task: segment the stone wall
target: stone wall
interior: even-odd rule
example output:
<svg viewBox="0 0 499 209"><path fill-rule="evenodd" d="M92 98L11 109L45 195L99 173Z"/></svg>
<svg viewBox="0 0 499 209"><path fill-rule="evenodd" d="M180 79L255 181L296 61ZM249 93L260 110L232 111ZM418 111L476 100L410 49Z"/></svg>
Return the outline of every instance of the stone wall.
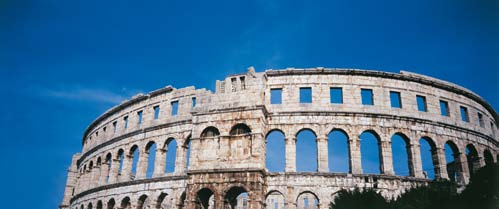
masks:
<svg viewBox="0 0 499 209"><path fill-rule="evenodd" d="M422 166L420 147L421 137L430 142L435 174L436 178L449 178L445 157L444 145L449 144L453 148L458 183L465 186L471 173L468 159L472 159L473 170L489 161L493 162L497 160L498 147L497 126L498 115L490 105L477 95L466 89L451 83L409 72L393 73L361 70L320 68L273 70L257 73L251 67L246 74L232 75L216 83L216 92L190 87L179 89L168 86L145 95L138 95L109 110L92 122L84 132L82 153L75 154L68 175L64 198L59 208L85 209L90 208L202 208L204 203L212 202L211 208L232 208L236 202L245 202L247 208L327 208L339 189L374 188L387 198L396 197L407 189L427 182ZM340 130L348 136L349 162L349 173L331 173L328 157L328 135L334 130ZM317 170L313 172L301 172L296 170L296 149L297 135L302 129L314 132L317 146ZM380 175L364 174L361 163L360 135L367 131L377 135L380 158ZM272 131L280 131L285 137L285 172L270 172L266 167L266 136ZM409 176L396 176L394 172L391 145L391 137L396 134L403 136L407 146ZM329 89L333 88L342 88L343 98L341 104L331 104ZM361 101L361 89L372 89L374 105L363 105ZM300 87L312 88L312 103L300 103ZM402 108L391 108L390 91L399 92ZM271 89L282 89L282 103L271 104ZM419 111L416 101L416 95L425 96L427 111ZM448 102L449 117L441 114L440 101ZM460 107L467 108L469 121L462 121ZM475 150L476 154L471 158L466 156L466 148ZM154 153L155 163L149 163L150 153ZM248 194L242 200L236 196L243 193Z"/></svg>

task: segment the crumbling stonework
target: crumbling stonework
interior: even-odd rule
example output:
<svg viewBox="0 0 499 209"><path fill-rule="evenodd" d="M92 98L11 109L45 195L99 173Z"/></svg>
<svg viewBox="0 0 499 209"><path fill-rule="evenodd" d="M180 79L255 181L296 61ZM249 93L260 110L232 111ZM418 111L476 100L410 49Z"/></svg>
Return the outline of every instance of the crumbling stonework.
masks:
<svg viewBox="0 0 499 209"><path fill-rule="evenodd" d="M138 95L109 110L95 120L84 132L82 153L75 154L69 170L61 209L122 208L249 208L253 209L272 208L326 208L340 189L373 188L388 198L396 197L407 189L428 182L422 167L419 139L423 138L430 142L436 178L449 178L448 166L456 172L458 184L464 185L468 182L470 174L479 167L496 160L499 151L497 131L498 115L490 105L477 95L468 90L448 82L408 72L398 74L374 71L323 68L273 70L257 73L251 67L246 74L228 76L225 80L217 81L216 93L188 86L179 90L169 86L143 95ZM350 173L331 173L328 164L328 134L334 130L342 130L348 137L349 161ZM310 130L315 134L317 146L317 172L299 172L296 168L296 146L297 134L303 129ZM362 174L360 136L365 130L377 134L380 153L380 175ZM285 172L269 172L266 166L266 135L272 131L280 131L285 137ZM404 135L407 144L410 176L405 177L395 176L393 166L391 138L395 134ZM343 92L343 104L331 104L329 93L331 87L341 87ZM362 105L360 91L364 88L373 89L373 105ZM300 103L299 87L308 87L312 89L312 103ZM447 142L454 150L455 166L446 165L444 146ZM400 91L402 108L391 108L389 91ZM271 89L282 89L282 103L270 104ZM427 112L417 111L416 94L426 96ZM448 102L449 116L442 116L439 104L440 99ZM467 107L469 122L461 121L460 106ZM148 168L150 153L155 153L154 169ZM465 152L467 148L475 151L467 156ZM164 171L174 166L172 172Z"/></svg>

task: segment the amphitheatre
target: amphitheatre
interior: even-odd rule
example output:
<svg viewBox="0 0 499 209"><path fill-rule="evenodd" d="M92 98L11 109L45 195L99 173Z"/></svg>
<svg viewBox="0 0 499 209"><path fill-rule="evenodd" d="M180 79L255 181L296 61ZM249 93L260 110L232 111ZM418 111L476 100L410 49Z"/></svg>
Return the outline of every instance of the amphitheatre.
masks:
<svg viewBox="0 0 499 209"><path fill-rule="evenodd" d="M259 209L282 209L327 208L340 189L372 188L387 198L395 198L409 188L425 184L432 179L450 179L460 185L466 185L474 171L483 166L497 161L499 151L497 130L499 118L493 107L478 95L455 84L419 74L403 71L399 73L352 69L322 68L268 70L257 73L251 66L245 73L229 76L216 82L216 92L188 87L178 89L169 86L144 94L137 95L108 110L93 121L83 133L81 153L74 154L68 172L64 195L59 209L145 208L226 209L238 208ZM364 167L363 148L366 134L376 141L377 172L367 172ZM333 168L339 164L330 159L336 148L337 140L346 145L346 170L339 172ZM403 162L391 152L394 137L403 139L406 157ZM304 156L313 162L314 170L302 170L299 163L303 149L312 149L315 155ZM408 172L403 175L397 174L393 165L398 163L406 165ZM305 131L312 137L306 143L313 146L305 147L301 136ZM282 165L282 170L269 169L269 160L277 160L273 165ZM268 149L269 143L281 143L283 149ZM452 152L452 162L446 158L446 152ZM429 158L430 169L422 167Z"/></svg>

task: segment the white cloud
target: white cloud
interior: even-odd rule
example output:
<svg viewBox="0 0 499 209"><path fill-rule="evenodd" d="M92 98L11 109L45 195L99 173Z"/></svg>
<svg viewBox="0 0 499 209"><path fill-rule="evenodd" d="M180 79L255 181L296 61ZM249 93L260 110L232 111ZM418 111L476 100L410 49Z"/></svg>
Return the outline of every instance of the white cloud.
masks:
<svg viewBox="0 0 499 209"><path fill-rule="evenodd" d="M73 101L81 101L101 103L110 104L118 104L131 96L131 91L126 90L125 88L119 93L115 92L105 89L94 88L76 87L68 87L70 88L56 89L47 89L39 88L39 96L44 97L66 100ZM134 93L138 93L135 90Z"/></svg>

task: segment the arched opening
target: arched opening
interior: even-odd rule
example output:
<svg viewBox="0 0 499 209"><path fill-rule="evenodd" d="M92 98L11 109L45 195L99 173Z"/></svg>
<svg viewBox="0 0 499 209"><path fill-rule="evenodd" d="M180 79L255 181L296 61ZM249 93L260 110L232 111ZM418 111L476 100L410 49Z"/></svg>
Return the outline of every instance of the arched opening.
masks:
<svg viewBox="0 0 499 209"><path fill-rule="evenodd" d="M350 165L350 159L348 135L344 131L339 129L335 129L328 134L328 163L330 172L347 173L351 172Z"/></svg>
<svg viewBox="0 0 499 209"><path fill-rule="evenodd" d="M230 133L231 136L246 135L251 134L251 130L247 125L243 123L239 123L232 127Z"/></svg>
<svg viewBox="0 0 499 209"><path fill-rule="evenodd" d="M90 161L88 169L89 169L89 172L91 172L93 168L93 161Z"/></svg>
<svg viewBox="0 0 499 209"><path fill-rule="evenodd" d="M168 209L172 208L172 202L167 193L161 193L159 197L158 198L155 209Z"/></svg>
<svg viewBox="0 0 499 209"><path fill-rule="evenodd" d="M138 146L134 145L130 150L129 154L132 158L132 162L131 179L135 179L139 157L139 151Z"/></svg>
<svg viewBox="0 0 499 209"><path fill-rule="evenodd" d="M181 195L180 198L179 209L183 209L185 206L186 194L185 190Z"/></svg>
<svg viewBox="0 0 499 209"><path fill-rule="evenodd" d="M446 168L449 179L453 182L459 182L459 161L458 159L459 155L459 151L457 145L451 141L447 141L444 146L446 163Z"/></svg>
<svg viewBox="0 0 499 209"><path fill-rule="evenodd" d="M285 136L283 132L279 130L273 130L267 134L266 141L266 168L271 172L284 172L285 170Z"/></svg>
<svg viewBox="0 0 499 209"><path fill-rule="evenodd" d="M84 209L84 205L83 204L79 207L82 209Z"/></svg>
<svg viewBox="0 0 499 209"><path fill-rule="evenodd" d="M212 126L205 128L202 132L200 137L202 138L211 137L216 137L220 135L220 133L218 129Z"/></svg>
<svg viewBox="0 0 499 209"><path fill-rule="evenodd" d="M87 209L93 209L93 207L92 203L89 203L87 207Z"/></svg>
<svg viewBox="0 0 499 209"><path fill-rule="evenodd" d="M296 170L300 172L316 172L318 168L317 164L318 162L316 134L312 130L308 129L302 129L297 133L296 138Z"/></svg>
<svg viewBox="0 0 499 209"><path fill-rule="evenodd" d="M423 174L425 178L431 179L435 179L436 169L436 165L438 165L438 157L436 151L436 146L432 139L431 139L427 137L422 137L419 141L420 147L420 151L422 167Z"/></svg>
<svg viewBox="0 0 499 209"><path fill-rule="evenodd" d="M137 202L137 209L144 209L148 208L149 204L149 200L148 196L144 194L140 196Z"/></svg>
<svg viewBox="0 0 499 209"><path fill-rule="evenodd" d="M156 147L157 147L155 142L151 141L150 143L149 141L145 148L145 153L147 156L147 163L146 178L152 178L154 171L155 162L156 154Z"/></svg>
<svg viewBox="0 0 499 209"><path fill-rule="evenodd" d="M173 138L171 138L167 140L166 145L166 160L165 173L172 173L175 171L175 167L177 148L177 141Z"/></svg>
<svg viewBox="0 0 499 209"><path fill-rule="evenodd" d="M215 204L214 197L214 192L207 188L203 188L196 193L196 209L213 209Z"/></svg>
<svg viewBox="0 0 499 209"><path fill-rule="evenodd" d="M186 140L183 147L185 150L186 156L186 160L185 164L186 162L185 168L186 168L185 170L187 171L189 166L191 151L190 153L191 147L191 140L190 135Z"/></svg>
<svg viewBox="0 0 499 209"><path fill-rule="evenodd" d="M108 202L107 205L107 209L114 209L115 205L115 201L112 197Z"/></svg>
<svg viewBox="0 0 499 209"><path fill-rule="evenodd" d="M484 152L484 158L486 166L491 165L495 164L494 163L494 160L491 152L487 149L485 149Z"/></svg>
<svg viewBox="0 0 499 209"><path fill-rule="evenodd" d="M277 191L272 191L268 193L266 197L266 209L285 209L285 199L283 194Z"/></svg>
<svg viewBox="0 0 499 209"><path fill-rule="evenodd" d="M467 144L465 152L466 152L467 164L470 176L470 177L474 175L475 171L479 169L477 168L480 168L480 162L477 150L476 149L472 144Z"/></svg>
<svg viewBox="0 0 499 209"><path fill-rule="evenodd" d="M100 200L97 202L96 209L103 209L103 204L101 200Z"/></svg>
<svg viewBox="0 0 499 209"><path fill-rule="evenodd" d="M131 209L131 205L130 198L128 197L126 197L122 199L121 203L120 207L121 205L121 209Z"/></svg>
<svg viewBox="0 0 499 209"><path fill-rule="evenodd" d="M307 191L300 194L297 199L297 208L300 209L318 209L319 207L319 200L315 194Z"/></svg>
<svg viewBox="0 0 499 209"><path fill-rule="evenodd" d="M119 174L122 174L123 170L124 158L124 151L125 150L121 149L118 152L117 157L119 158L117 158L119 161Z"/></svg>
<svg viewBox="0 0 499 209"><path fill-rule="evenodd" d="M406 135L399 133L397 133L392 136L391 140L392 154L392 159L394 171L395 175L402 176L413 176L414 174L411 165L412 161L412 157L410 146L410 141Z"/></svg>
<svg viewBox="0 0 499 209"><path fill-rule="evenodd" d="M226 193L224 199L224 204L225 204L224 208L231 209L245 209L249 208L249 198L248 191L247 191L242 187L231 187Z"/></svg>
<svg viewBox="0 0 499 209"><path fill-rule="evenodd" d="M361 162L362 170L364 174L381 174L381 159L380 140L379 136L373 131L365 131L359 136L360 140Z"/></svg>
<svg viewBox="0 0 499 209"><path fill-rule="evenodd" d="M106 156L105 160L105 164L107 164L106 170L105 173L106 177L105 175L105 182L108 183L109 183L110 173L112 165L112 157L111 153L108 153Z"/></svg>

